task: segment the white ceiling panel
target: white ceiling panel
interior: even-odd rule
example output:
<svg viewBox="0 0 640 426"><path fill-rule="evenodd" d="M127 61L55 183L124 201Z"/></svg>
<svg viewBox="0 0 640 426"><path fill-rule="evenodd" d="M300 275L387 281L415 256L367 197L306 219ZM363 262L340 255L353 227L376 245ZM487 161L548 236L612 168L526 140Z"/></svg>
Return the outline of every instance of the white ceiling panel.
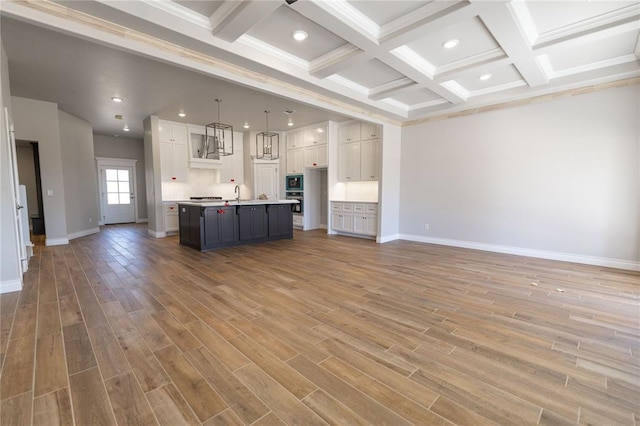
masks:
<svg viewBox="0 0 640 426"><path fill-rule="evenodd" d="M176 3L189 9L195 12L203 15L207 17L211 16L224 2L224 0L175 0L175 4Z"/></svg>
<svg viewBox="0 0 640 426"><path fill-rule="evenodd" d="M525 84L520 74L513 65L508 65L497 68L485 67L479 68L471 73L467 73L462 77L456 79L456 82L466 89L467 91L474 92L480 91L481 92L487 91L497 87L511 87L515 84ZM480 76L491 74L491 78L487 80L481 80Z"/></svg>
<svg viewBox="0 0 640 426"><path fill-rule="evenodd" d="M270 15L263 19L248 32L249 35L277 48L304 60L310 61L348 43L346 41L299 14L289 7L284 5L278 8ZM299 41L293 39L292 34L299 29L309 34L307 40Z"/></svg>
<svg viewBox="0 0 640 426"><path fill-rule="evenodd" d="M363 64L351 68L339 73L340 76L365 87L370 89L399 79L405 77L400 73L376 59L372 59ZM367 72L362 72L365 68Z"/></svg>
<svg viewBox="0 0 640 426"><path fill-rule="evenodd" d="M605 1L601 0L591 1L580 0L578 1L530 1L526 2L530 14L536 29L539 34L541 34L590 19L632 5L639 3L636 1Z"/></svg>
<svg viewBox="0 0 640 426"><path fill-rule="evenodd" d="M390 0L371 1L359 0L348 0L348 3L380 27L404 15L409 13L428 2L412 0L400 0L396 1Z"/></svg>
<svg viewBox="0 0 640 426"><path fill-rule="evenodd" d="M633 56L634 50L638 42L640 31L629 31L609 38L591 41L568 50L559 52L552 52L548 55L548 59L554 71L559 71L579 67L597 66L597 63L627 56Z"/></svg>
<svg viewBox="0 0 640 426"><path fill-rule="evenodd" d="M471 56L490 51L499 47L492 35L479 18L476 17L467 21L461 22L431 33L426 36L408 44L408 46L433 65L438 67L458 61L462 60ZM443 47L443 43L453 39L459 40L459 44L450 50Z"/></svg>
<svg viewBox="0 0 640 426"><path fill-rule="evenodd" d="M442 97L431 91L426 89L418 89L420 90L409 91L397 94L392 97L392 99L402 103L410 106L429 102L442 100Z"/></svg>

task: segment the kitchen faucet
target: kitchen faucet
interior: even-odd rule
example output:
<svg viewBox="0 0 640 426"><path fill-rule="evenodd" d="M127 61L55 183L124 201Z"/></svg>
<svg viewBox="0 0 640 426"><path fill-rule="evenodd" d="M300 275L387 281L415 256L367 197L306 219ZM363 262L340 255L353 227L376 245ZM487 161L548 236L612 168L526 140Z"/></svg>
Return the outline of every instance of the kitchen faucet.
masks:
<svg viewBox="0 0 640 426"><path fill-rule="evenodd" d="M237 191L237 195L238 194L236 199L239 204L240 202L240 189L239 185L236 185L234 191L234 195Z"/></svg>

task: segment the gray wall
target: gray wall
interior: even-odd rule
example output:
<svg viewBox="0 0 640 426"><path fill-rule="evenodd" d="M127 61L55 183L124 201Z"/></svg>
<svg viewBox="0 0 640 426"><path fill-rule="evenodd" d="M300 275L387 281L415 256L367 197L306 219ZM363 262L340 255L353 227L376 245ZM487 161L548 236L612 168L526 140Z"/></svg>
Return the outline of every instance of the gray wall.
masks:
<svg viewBox="0 0 640 426"><path fill-rule="evenodd" d="M9 152L9 143L7 139L7 130L5 126L5 118L4 107L8 108L10 116L12 116L11 100L7 56L0 41L0 77L1 81L0 88L0 173L0 292L19 289L21 285L19 257L17 249L17 236L14 223L15 205L11 191L11 187L9 179L11 171Z"/></svg>
<svg viewBox="0 0 640 426"><path fill-rule="evenodd" d="M91 125L87 122L64 112L59 110L59 119L62 159L64 173L63 178L65 191L66 218L68 237L72 238L90 233L97 230L99 217L98 192L96 188L96 171L94 155L93 134Z"/></svg>
<svg viewBox="0 0 640 426"><path fill-rule="evenodd" d="M94 152L96 157L102 157L138 160L136 164L136 185L137 195L138 219L147 219L147 207L145 169L144 144L143 140L127 138L98 135L94 135Z"/></svg>
<svg viewBox="0 0 640 426"><path fill-rule="evenodd" d="M35 168L33 155L34 153L32 145L30 143L22 142L16 142L16 151L19 176L19 182L26 186L28 212L30 217L38 214L37 190Z"/></svg>
<svg viewBox="0 0 640 426"><path fill-rule="evenodd" d="M436 239L571 254L588 258L613 259L631 267L640 265L639 176L640 141L638 121L640 114L640 86L614 89L408 127L402 131L401 217L400 230L403 238L423 240ZM426 223L431 227L428 231L423 228Z"/></svg>
<svg viewBox="0 0 640 426"><path fill-rule="evenodd" d="M12 103L16 135L16 139L39 142L39 148L43 197L43 206L45 215L46 239L46 245L67 243L67 228L62 156L58 111L57 104L17 97L12 97ZM47 190L51 190L53 195L48 195Z"/></svg>

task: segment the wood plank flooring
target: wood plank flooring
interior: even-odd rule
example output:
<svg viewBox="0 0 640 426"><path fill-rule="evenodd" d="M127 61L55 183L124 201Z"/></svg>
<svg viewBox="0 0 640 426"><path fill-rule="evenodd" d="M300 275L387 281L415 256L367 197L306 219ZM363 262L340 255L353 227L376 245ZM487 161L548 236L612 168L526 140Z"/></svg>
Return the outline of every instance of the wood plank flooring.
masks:
<svg viewBox="0 0 640 426"><path fill-rule="evenodd" d="M271 425L278 424L387 425L578 424L640 426L640 273L402 241L380 245L368 240L331 236L320 231L296 232L294 239L203 253L179 245L176 237L150 239L143 225L103 226L101 233L71 241L71 245L48 247L38 244L21 292L0 295L0 425Z"/></svg>

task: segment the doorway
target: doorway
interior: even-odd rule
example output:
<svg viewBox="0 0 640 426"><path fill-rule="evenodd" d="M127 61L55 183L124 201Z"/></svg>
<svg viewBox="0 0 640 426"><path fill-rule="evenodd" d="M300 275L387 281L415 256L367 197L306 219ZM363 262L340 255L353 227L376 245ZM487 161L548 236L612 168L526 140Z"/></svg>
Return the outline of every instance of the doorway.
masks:
<svg viewBox="0 0 640 426"><path fill-rule="evenodd" d="M305 206L304 217L305 225L304 229L327 229L328 219L328 191L327 168L313 169L307 169L305 176L304 194L305 200Z"/></svg>
<svg viewBox="0 0 640 426"><path fill-rule="evenodd" d="M26 188L26 200L29 222L28 226L33 235L45 235L45 229L44 210L42 193L41 175L39 153L39 146L37 142L33 142L22 140L16 140L16 152L19 176L19 180Z"/></svg>
<svg viewBox="0 0 640 426"><path fill-rule="evenodd" d="M138 160L130 160L98 158L100 203L101 213L101 224L108 224L129 223L136 222L137 212L136 202L135 163Z"/></svg>

